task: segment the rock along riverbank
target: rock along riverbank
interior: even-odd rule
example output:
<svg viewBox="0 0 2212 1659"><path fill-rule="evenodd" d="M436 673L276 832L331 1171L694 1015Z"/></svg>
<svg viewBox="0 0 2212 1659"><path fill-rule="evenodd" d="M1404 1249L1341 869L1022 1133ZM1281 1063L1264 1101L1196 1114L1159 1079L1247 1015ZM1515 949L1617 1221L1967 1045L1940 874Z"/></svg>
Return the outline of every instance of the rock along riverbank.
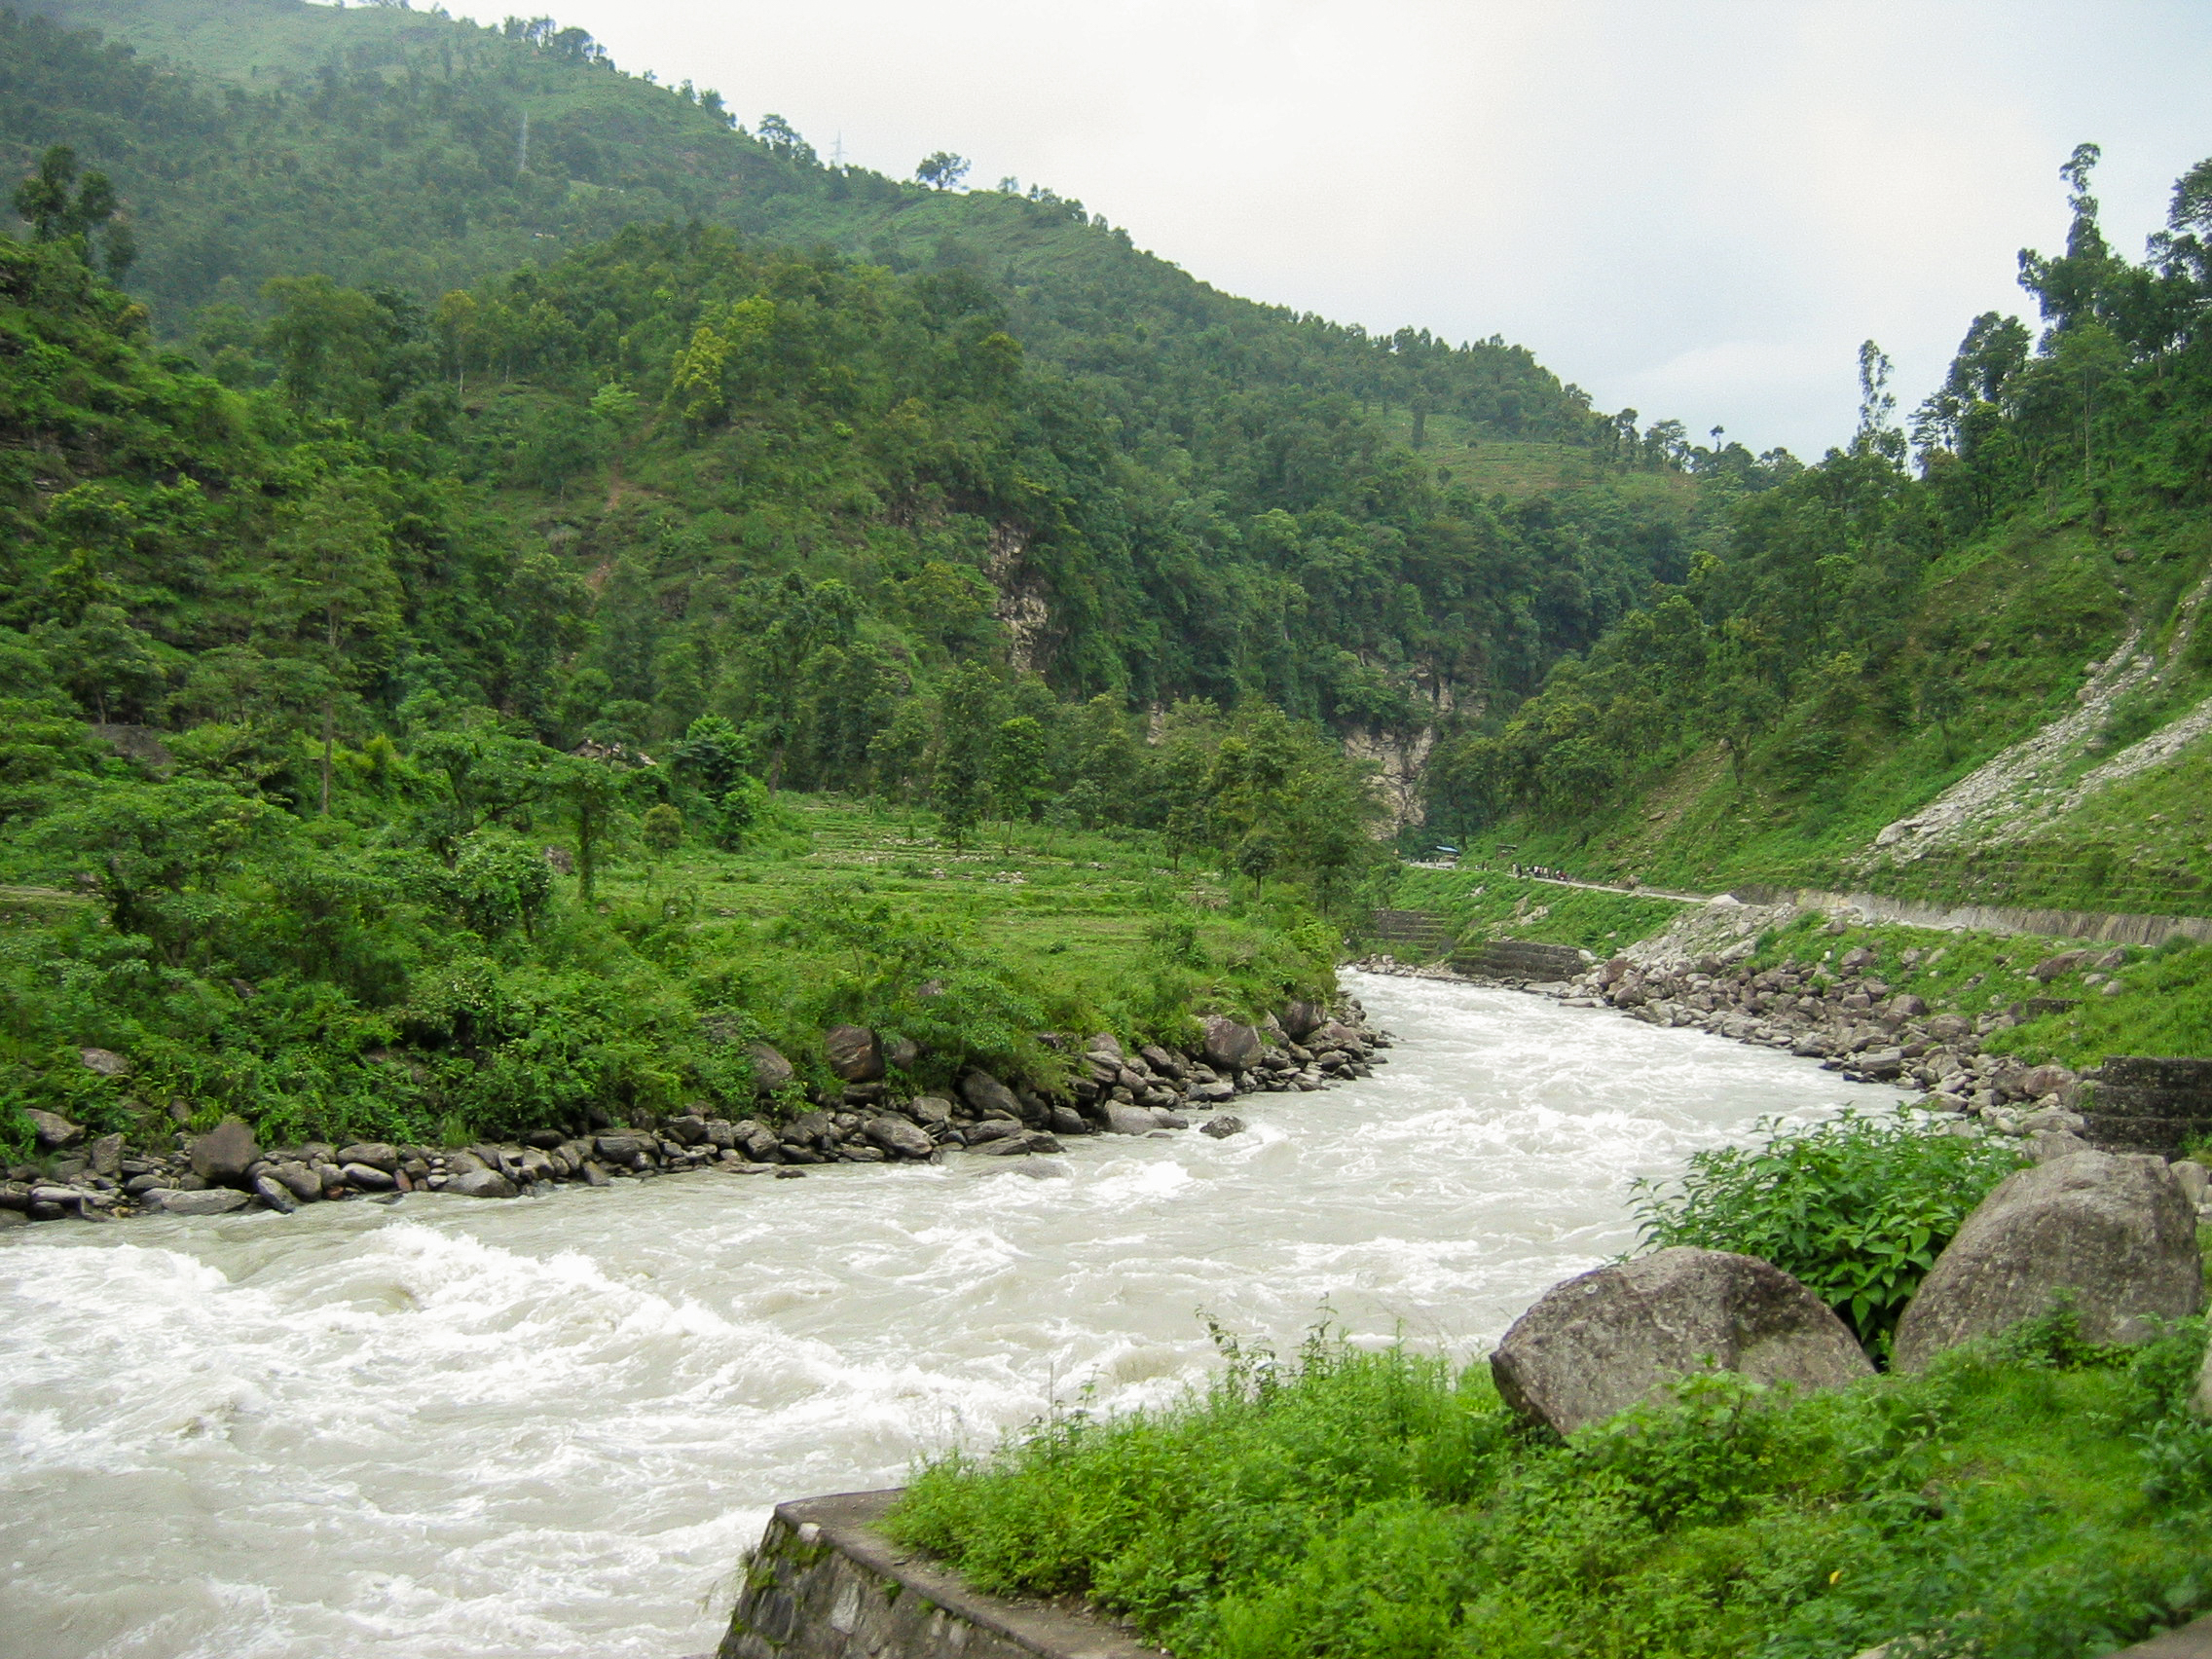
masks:
<svg viewBox="0 0 2212 1659"><path fill-rule="evenodd" d="M1860 948L1751 970L1760 936L1799 918L1804 908L1794 903L1747 904L1722 895L1604 962L1582 950L1580 973L1551 980L1459 973L1440 965L1415 965L1377 955L1354 965L1371 972L1489 984L1549 996L1573 1007L1610 1007L1649 1024L1688 1028L1814 1059L1852 1080L1911 1088L1927 1106L1974 1120L1990 1132L2034 1139L2039 1157L2079 1149L2085 1119L2074 1109L2094 1076L2055 1064L2034 1065L1985 1051L1984 1040L2020 1022L2019 1006L1972 1015L1935 1011L1918 995L1895 990L1880 975L1874 952ZM2065 949L2025 970L2037 981L2080 968L2118 968L2127 954L2123 947L2110 951ZM1905 952L1905 964L1934 964L1945 954L1940 943ZM1825 936L1845 935L1850 923L1840 915L1826 924Z"/></svg>
<svg viewBox="0 0 2212 1659"><path fill-rule="evenodd" d="M1168 1135L1194 1126L1218 1138L1241 1132L1244 1124L1224 1108L1245 1094L1314 1091L1372 1073L1392 1042L1348 996L1334 1008L1295 1001L1256 1025L1212 1015L1195 1041L1176 1051L1150 1044L1128 1051L1111 1034L1091 1037L1074 1053L1064 1088L1045 1094L970 1067L945 1095L902 1091L891 1077L919 1056L893 1052L872 1029L837 1025L825 1034L826 1060L842 1087L798 1090L788 1059L762 1045L753 1053L763 1108L740 1120L695 1111L581 1133L547 1127L511 1141L444 1149L386 1142L312 1142L263 1149L247 1123L233 1117L204 1134L174 1133L166 1147L138 1146L120 1133L88 1139L83 1127L48 1112L31 1112L40 1161L9 1168L0 1182L0 1229L67 1218L97 1223L144 1213L211 1216L257 1207L289 1213L310 1202L392 1199L418 1190L485 1198L515 1198L567 1182L594 1186L702 1169L783 1178L802 1177L810 1165L936 1161L956 1150L998 1159L1059 1152L1064 1138L1095 1134ZM1049 1033L1047 1045L1070 1052L1077 1040Z"/></svg>
<svg viewBox="0 0 2212 1659"><path fill-rule="evenodd" d="M1985 1051L1984 1040L2020 1022L2012 1009L1973 1016L1933 1011L1918 995L1897 992L1879 977L1874 952L1861 947L1813 961L1791 958L1756 972L1747 965L1762 933L1792 921L1800 912L1795 904L1751 905L1723 899L1703 906L1605 962L1584 950L1582 973L1558 981L1489 977L1376 955L1353 965L1373 973L1486 984L1546 996L1574 1008L1610 1008L1650 1025L1687 1028L1809 1058L1850 1080L1913 1090L1926 1110L1953 1115L1955 1132L1998 1134L2020 1139L2039 1162L2089 1149L2082 1091L2101 1081L2098 1072L2078 1073L2058 1063L2035 1065ZM2025 971L2037 981L2104 961L2094 949L2069 949L2036 963ZM2212 1222L2212 1200L2197 1163L2176 1164L2202 1218ZM1940 960L1942 945L1907 952L1907 963ZM1847 934L1850 924L1836 918L1825 930L1828 938ZM2111 953L2114 968L2126 954Z"/></svg>

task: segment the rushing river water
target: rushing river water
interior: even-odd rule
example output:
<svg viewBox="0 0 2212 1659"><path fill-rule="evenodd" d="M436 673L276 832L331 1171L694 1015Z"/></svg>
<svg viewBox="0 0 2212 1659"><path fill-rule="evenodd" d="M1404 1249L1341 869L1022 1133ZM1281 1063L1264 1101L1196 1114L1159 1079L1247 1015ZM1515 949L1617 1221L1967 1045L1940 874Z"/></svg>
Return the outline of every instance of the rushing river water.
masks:
<svg viewBox="0 0 2212 1659"><path fill-rule="evenodd" d="M0 1245L0 1654L13 1659L325 1659L329 1656L676 1658L712 1649L731 1598L733 1566L777 1498L895 1484L916 1455L957 1440L983 1444L1090 1382L1109 1409L1170 1397L1211 1362L1199 1309L1240 1333L1291 1346L1325 1307L1353 1333L1479 1354L1545 1286L1628 1245L1627 1186L1774 1113L1817 1115L1855 1091L1807 1061L1505 992L1359 976L1354 986L1401 1042L1375 1079L1336 1090L1239 1101L1249 1134L1076 1140L1061 1159L822 1168L797 1182L704 1173L503 1203L426 1196L273 1214L18 1229Z"/></svg>

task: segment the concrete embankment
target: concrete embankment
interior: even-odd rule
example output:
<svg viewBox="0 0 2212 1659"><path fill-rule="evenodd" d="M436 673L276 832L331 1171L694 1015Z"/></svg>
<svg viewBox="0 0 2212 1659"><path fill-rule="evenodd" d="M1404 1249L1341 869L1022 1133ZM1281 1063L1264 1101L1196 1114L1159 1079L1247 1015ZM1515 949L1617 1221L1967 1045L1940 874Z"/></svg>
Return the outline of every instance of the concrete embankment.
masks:
<svg viewBox="0 0 2212 1659"><path fill-rule="evenodd" d="M1162 1653L1087 1607L1007 1600L980 1594L934 1563L903 1550L876 1529L900 1493L892 1490L822 1497L779 1504L758 1547L746 1563L745 1583L716 1659L1160 1659Z"/></svg>

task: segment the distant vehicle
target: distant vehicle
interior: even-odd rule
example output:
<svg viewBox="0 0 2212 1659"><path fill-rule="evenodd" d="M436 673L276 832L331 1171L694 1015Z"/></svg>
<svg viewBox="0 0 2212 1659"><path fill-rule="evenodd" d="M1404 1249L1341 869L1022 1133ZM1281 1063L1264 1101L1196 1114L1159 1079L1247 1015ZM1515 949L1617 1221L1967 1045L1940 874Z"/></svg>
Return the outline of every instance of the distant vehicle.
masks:
<svg viewBox="0 0 2212 1659"><path fill-rule="evenodd" d="M1447 845L1438 845L1433 848L1433 852L1436 856L1456 859L1460 856L1460 848Z"/></svg>

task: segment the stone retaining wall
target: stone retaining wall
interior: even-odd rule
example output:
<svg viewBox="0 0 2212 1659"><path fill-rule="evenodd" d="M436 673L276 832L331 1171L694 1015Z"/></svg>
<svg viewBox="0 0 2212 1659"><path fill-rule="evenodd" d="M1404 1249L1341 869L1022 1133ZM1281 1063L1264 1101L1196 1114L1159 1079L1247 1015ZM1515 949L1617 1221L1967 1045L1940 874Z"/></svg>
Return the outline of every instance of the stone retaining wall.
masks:
<svg viewBox="0 0 2212 1659"><path fill-rule="evenodd" d="M1452 965L1459 972L1490 978L1552 982L1568 980L1584 972L1588 964L1583 952L1571 946L1514 940L1496 940L1469 945L1454 956Z"/></svg>
<svg viewBox="0 0 2212 1659"><path fill-rule="evenodd" d="M2086 1091L2075 1106L2086 1121L2085 1135L2094 1147L2117 1152L2148 1152L2175 1158L2190 1139L2212 1132L2212 1059L2110 1056L2093 1072L2085 1075Z"/></svg>
<svg viewBox="0 0 2212 1659"><path fill-rule="evenodd" d="M716 1659L1161 1659L1162 1651L1145 1645L1122 1628L1084 1608L1006 1600L975 1592L948 1571L903 1549L874 1529L900 1494L894 1490L797 1500L777 1506L759 1548L747 1560L745 1584Z"/></svg>
<svg viewBox="0 0 2212 1659"><path fill-rule="evenodd" d="M1732 889L1733 896L1747 904L1788 904L1833 913L1854 909L1867 920L1947 931L1971 931L2071 939L2153 947L2175 935L2212 942L2212 917L2090 912L1989 905L1949 905L1862 892L1849 894L1811 889L1786 889L1753 884Z"/></svg>

